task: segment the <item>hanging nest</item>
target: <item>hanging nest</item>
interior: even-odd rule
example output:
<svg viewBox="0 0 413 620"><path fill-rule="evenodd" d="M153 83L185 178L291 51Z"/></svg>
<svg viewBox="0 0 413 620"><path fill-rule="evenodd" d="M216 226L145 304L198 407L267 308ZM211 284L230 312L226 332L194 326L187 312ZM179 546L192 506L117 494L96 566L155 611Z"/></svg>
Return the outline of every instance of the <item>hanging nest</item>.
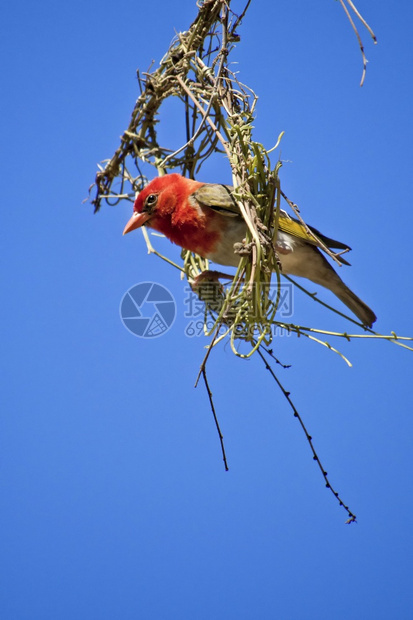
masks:
<svg viewBox="0 0 413 620"><path fill-rule="evenodd" d="M252 131L257 97L251 89L240 82L237 75L230 68L229 59L236 43L240 41L238 28L249 6L249 0L239 16L230 9L230 3L222 0L205 0L199 7L199 13L187 32L178 33L157 69L138 75L140 94L134 108L129 126L121 138L121 143L114 155L96 175L96 196L92 202L97 212L103 199L113 206L123 199L132 201L148 180L141 170L144 164L153 166L159 174L176 171L192 179L198 175L204 162L212 156L227 157L232 175L233 197L246 223L247 235L238 252L240 256L239 266L231 284L223 285L205 280L201 284L198 276L208 270L208 261L185 250L182 254L183 266L174 265L183 272L191 285L197 282L196 292L206 305L205 333L212 337L212 344L216 344L225 336L229 336L232 348L237 355L251 356L262 343L270 346L276 328L301 333L301 328L276 319L282 297L279 263L275 247L282 200L312 235L300 216L298 208L281 191L279 173L281 162L271 163L270 155L278 148L282 133L277 137L275 146L267 150L265 146L253 141ZM180 100L186 131L185 142L174 152L159 143L157 127L160 120L160 105L171 96ZM158 254L146 231L142 229L149 251ZM328 247L323 247L327 254L339 263L337 256ZM250 343L246 353L240 353L240 342Z"/></svg>

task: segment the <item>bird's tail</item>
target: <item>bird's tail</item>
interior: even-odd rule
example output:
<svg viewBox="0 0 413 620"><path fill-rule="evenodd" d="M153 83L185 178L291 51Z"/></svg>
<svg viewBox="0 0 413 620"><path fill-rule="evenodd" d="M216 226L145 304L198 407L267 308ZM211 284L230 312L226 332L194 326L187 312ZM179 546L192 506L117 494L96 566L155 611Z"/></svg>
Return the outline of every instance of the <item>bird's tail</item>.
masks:
<svg viewBox="0 0 413 620"><path fill-rule="evenodd" d="M376 320L376 316L372 310L358 297L349 289L327 260L317 248L307 243L303 243L295 242L295 247L291 248L290 252L279 253L284 273L298 276L306 278L315 283L323 286L335 294L358 318L365 326L370 327ZM287 238L287 242L290 242L291 238Z"/></svg>
<svg viewBox="0 0 413 620"><path fill-rule="evenodd" d="M331 289L334 294L354 313L365 326L371 327L376 320L376 315L362 300L345 285L343 281L339 278L340 282L335 282Z"/></svg>

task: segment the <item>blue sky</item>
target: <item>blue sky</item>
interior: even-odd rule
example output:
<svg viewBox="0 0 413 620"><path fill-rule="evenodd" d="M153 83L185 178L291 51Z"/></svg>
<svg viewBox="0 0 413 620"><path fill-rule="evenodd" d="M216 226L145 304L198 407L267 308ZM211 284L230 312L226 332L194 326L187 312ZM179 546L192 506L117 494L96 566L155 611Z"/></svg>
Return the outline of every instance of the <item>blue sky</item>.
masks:
<svg viewBox="0 0 413 620"><path fill-rule="evenodd" d="M144 3L87 2L6 3L2 8L2 153L3 341L0 440L1 617L8 620L151 618L323 620L412 618L412 450L411 381L413 353L384 342L337 343L354 364L351 369L329 350L302 339L282 337L273 346L278 357L292 368L277 371L302 414L333 483L358 517L357 525L345 526L345 513L326 489L297 422L259 359L236 360L227 345L215 351L209 366L209 378L225 440L230 471L224 472L216 433L204 388L193 388L206 340L185 335L183 285L174 269L147 253L141 234L121 235L132 209L128 202L94 215L90 204L82 204L99 162L113 154L137 96L136 72L161 59L176 31L185 29L196 15L195 1ZM411 230L412 117L412 5L403 0L395 8L368 0L358 4L380 41L375 47L361 28L369 64L365 85L360 89L361 61L356 40L338 2L253 2L240 30L242 40L234 54L242 80L259 94L255 138L270 147L282 129L283 189L299 205L306 220L327 234L350 244L352 268L343 268L339 274L376 311L378 332L412 335ZM160 338L144 340L132 336L119 321L119 305L126 291L137 282L157 281L173 293L178 311L174 326ZM293 306L297 322L331 330L348 329L348 324L296 292ZM230 182L229 165L215 158L205 169L204 181ZM173 144L181 142L172 111L165 116L164 135ZM157 247L175 259L179 253L166 240L157 240Z"/></svg>

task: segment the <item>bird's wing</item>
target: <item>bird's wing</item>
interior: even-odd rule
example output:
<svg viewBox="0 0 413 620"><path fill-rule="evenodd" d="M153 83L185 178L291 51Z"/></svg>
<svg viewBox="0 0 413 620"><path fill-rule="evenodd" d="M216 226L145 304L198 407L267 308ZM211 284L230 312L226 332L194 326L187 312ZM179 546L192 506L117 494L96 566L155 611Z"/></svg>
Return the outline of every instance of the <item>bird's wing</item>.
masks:
<svg viewBox="0 0 413 620"><path fill-rule="evenodd" d="M220 184L204 184L194 192L193 197L201 204L208 207L224 216L233 217L241 216L237 203L232 194L233 188L232 186ZM304 225L294 218L291 218L286 212L281 210L278 225L280 230L285 233L289 234L310 244L321 248L320 241L329 248L348 250L352 249L347 245L325 236L312 226L308 227L316 237L316 239L309 233ZM349 263L342 257L338 257L343 264L349 265Z"/></svg>
<svg viewBox="0 0 413 620"><path fill-rule="evenodd" d="M240 211L232 195L232 186L220 184L204 184L191 195L196 199L196 201L204 206L210 207L213 210L218 212L222 215L230 217L235 217L240 216Z"/></svg>
<svg viewBox="0 0 413 620"><path fill-rule="evenodd" d="M305 226L295 219L290 217L286 214L280 213L279 227L281 231L290 234L295 237L299 238L315 246L320 247L320 241L329 248L345 250L349 250L351 249L348 245L328 237L319 232L315 227L308 226L309 230L315 235L316 239L307 231ZM343 263L346 264L348 263L342 258Z"/></svg>
<svg viewBox="0 0 413 620"><path fill-rule="evenodd" d="M283 232L289 234L321 249L323 249L320 241L330 249L350 250L351 248L347 245L326 236L321 233L315 228L311 226L308 226L309 230L316 236L314 237L307 231L306 227L297 220L288 216L285 212L281 212L279 220L279 229ZM348 261L341 256L337 256L339 262L346 265L351 265Z"/></svg>

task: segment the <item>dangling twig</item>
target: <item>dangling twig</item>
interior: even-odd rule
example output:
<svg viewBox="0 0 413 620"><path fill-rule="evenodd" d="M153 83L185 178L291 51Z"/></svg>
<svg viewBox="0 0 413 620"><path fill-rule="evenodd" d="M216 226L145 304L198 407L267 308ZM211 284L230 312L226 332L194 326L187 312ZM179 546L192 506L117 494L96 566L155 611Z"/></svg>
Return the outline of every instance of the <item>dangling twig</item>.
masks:
<svg viewBox="0 0 413 620"><path fill-rule="evenodd" d="M221 448L222 455L224 463L225 471L229 470L227 462L226 454L224 445L223 436L219 424L217 417L213 400L213 396L208 383L205 364L202 369L202 374L207 392L208 396L216 427L219 437Z"/></svg>
<svg viewBox="0 0 413 620"><path fill-rule="evenodd" d="M360 86L363 86L366 74L367 65L367 61L364 50L364 47L360 36L348 9L347 8L343 0L339 0L356 35L359 45L360 50L362 55L363 65L362 77L361 79ZM373 31L361 15L351 0L346 0L350 7L366 28L370 34L375 44L377 44L377 39Z"/></svg>
<svg viewBox="0 0 413 620"><path fill-rule="evenodd" d="M334 490L328 478L328 475L321 462L315 449L312 436L309 434L305 425L291 398L290 393L283 386L278 378L265 358L260 348L257 351L266 368L276 382L293 411L294 417L297 418L306 437L308 443L313 454L313 460L316 461L324 479L326 487L333 493L339 503L346 511L349 517L346 523L351 523L356 521L356 516L342 500L338 492Z"/></svg>

